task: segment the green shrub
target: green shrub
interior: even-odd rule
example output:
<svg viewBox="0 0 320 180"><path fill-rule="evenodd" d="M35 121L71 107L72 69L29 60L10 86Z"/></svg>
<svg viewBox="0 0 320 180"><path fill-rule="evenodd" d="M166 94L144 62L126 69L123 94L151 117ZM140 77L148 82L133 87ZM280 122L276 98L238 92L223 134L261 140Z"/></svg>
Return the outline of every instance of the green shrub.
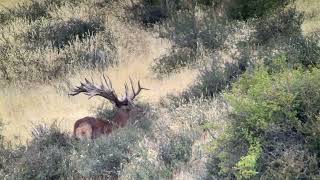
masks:
<svg viewBox="0 0 320 180"><path fill-rule="evenodd" d="M164 30L160 31L161 35L167 38L171 39L178 45L182 47L194 48L195 44L197 40L197 32L195 32L194 25L194 18L193 13L187 10L182 10L176 12L171 15L173 17L166 21L166 25Z"/></svg>
<svg viewBox="0 0 320 180"><path fill-rule="evenodd" d="M181 166L181 164L186 163L191 159L192 153L192 140L186 136L181 135L183 136L177 136L171 139L169 143L163 145L160 149L160 154L161 158L164 162L167 167L174 168Z"/></svg>
<svg viewBox="0 0 320 180"><path fill-rule="evenodd" d="M305 38L299 38L295 39L293 38L287 43L291 45L287 51L288 61L292 64L296 64L296 66L300 64L304 67L308 68L313 67L319 67L320 63L320 47L319 45L320 39L316 37L307 37Z"/></svg>
<svg viewBox="0 0 320 180"><path fill-rule="evenodd" d="M272 162L265 163L267 164L263 170L263 174L261 174L261 179L319 179L319 161L317 157L308 151L303 147L299 145L294 146L284 148L286 149L281 149L282 153L281 154L277 154L277 158L273 158L269 155L268 159Z"/></svg>
<svg viewBox="0 0 320 180"><path fill-rule="evenodd" d="M225 66L223 67L219 67L218 63L212 63L212 64L209 68L202 71L199 78L199 83L195 86L191 88L191 93L198 97L201 96L211 97L216 95L223 91L223 90L228 89L233 81L242 73L244 69L241 69L242 64L236 65L238 64L227 63L221 66Z"/></svg>
<svg viewBox="0 0 320 180"><path fill-rule="evenodd" d="M281 8L285 6L291 2L291 0L235 0L233 5L230 9L228 15L233 19L245 20L249 18L258 17L271 14L274 10Z"/></svg>
<svg viewBox="0 0 320 180"><path fill-rule="evenodd" d="M269 16L267 16L257 22L256 27L256 31L255 35L257 40L259 44L264 44L270 41L274 41L280 38L288 38L286 39L301 37L302 35L302 31L301 26L303 22L303 15L299 12L297 12L295 8L289 8L277 12Z"/></svg>
<svg viewBox="0 0 320 180"><path fill-rule="evenodd" d="M267 67L260 67L251 73L247 72L242 75L238 81L234 83L230 92L225 93L225 97L227 98L233 109L230 115L231 119L227 134L223 136L216 147L215 161L219 163L212 172L215 176L222 177L228 177L232 176L247 179L255 177L260 177L266 173L269 166L276 163L272 157L285 157L284 149L290 149L294 152L301 150L295 148L302 146L306 148L305 153L301 157L312 161L305 164L306 173L299 173L287 171L280 177L316 177L318 172L314 170L314 166L318 164L314 161L319 151L317 140L319 131L311 127L318 127L319 103L319 93L320 85L316 80L320 75L319 69L313 68L309 70L293 69L288 66L287 62L280 59L275 59L273 63ZM276 162L285 167L289 163L298 165L302 159L287 159L289 162ZM239 146L240 150L234 152L232 148ZM272 169L278 173L282 172ZM242 141L241 145L236 145Z"/></svg>
<svg viewBox="0 0 320 180"><path fill-rule="evenodd" d="M206 23L202 26L200 31L198 35L199 40L200 40L205 47L209 49L217 49L223 47L224 44L227 38L230 34L235 32L236 27L232 27L234 26L231 24L218 23L213 21L211 18L208 22L207 20Z"/></svg>
<svg viewBox="0 0 320 180"><path fill-rule="evenodd" d="M319 60L320 49L319 44L319 39L317 36L305 37L302 34L301 25L303 21L302 15L293 8L287 8L289 9L282 10L270 16L260 19L256 22L255 29L255 34L254 32L251 41L240 43L244 45L241 49L255 49L254 53L250 52L250 50L247 54L245 50L242 54L246 56L246 58L253 62L257 62L263 60L266 65L270 64L274 59L280 56L285 56L288 66L295 67L295 68L302 67L308 68L318 66L320 61Z"/></svg>

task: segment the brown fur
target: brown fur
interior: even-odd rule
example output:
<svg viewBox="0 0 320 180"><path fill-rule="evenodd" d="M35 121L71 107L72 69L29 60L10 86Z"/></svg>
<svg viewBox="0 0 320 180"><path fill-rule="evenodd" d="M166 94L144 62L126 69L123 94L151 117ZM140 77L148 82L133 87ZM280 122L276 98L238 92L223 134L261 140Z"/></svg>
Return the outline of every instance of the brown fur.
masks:
<svg viewBox="0 0 320 180"><path fill-rule="evenodd" d="M80 139L85 139L83 138L89 139L93 139L98 137L102 135L103 134L108 134L112 132L112 130L113 124L110 122L109 121L98 118L90 117L85 117L81 119L77 120L74 126L74 136Z"/></svg>
<svg viewBox="0 0 320 180"><path fill-rule="evenodd" d="M127 123L129 119L129 115L130 111L129 107L120 107L122 108L118 108L116 113L114 117L110 122L110 120L106 120L99 118L89 117L85 117L81 119L77 120L74 126L74 137L81 139L94 139L99 137L102 135L107 135L111 133L113 129L119 128L120 127L124 127Z"/></svg>

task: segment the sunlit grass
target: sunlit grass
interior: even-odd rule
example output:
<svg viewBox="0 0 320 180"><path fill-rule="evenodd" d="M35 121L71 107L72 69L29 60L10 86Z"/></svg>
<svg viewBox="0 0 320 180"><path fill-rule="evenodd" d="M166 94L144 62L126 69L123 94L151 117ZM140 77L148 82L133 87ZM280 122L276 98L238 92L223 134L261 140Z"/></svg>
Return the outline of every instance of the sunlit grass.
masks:
<svg viewBox="0 0 320 180"><path fill-rule="evenodd" d="M13 7L17 4L22 2L26 0L0 0L0 10L4 8L9 8Z"/></svg>
<svg viewBox="0 0 320 180"><path fill-rule="evenodd" d="M303 26L302 26L304 33L309 34L307 33L318 32L320 31L320 1L318 0L297 0L297 9L305 13L305 20Z"/></svg>

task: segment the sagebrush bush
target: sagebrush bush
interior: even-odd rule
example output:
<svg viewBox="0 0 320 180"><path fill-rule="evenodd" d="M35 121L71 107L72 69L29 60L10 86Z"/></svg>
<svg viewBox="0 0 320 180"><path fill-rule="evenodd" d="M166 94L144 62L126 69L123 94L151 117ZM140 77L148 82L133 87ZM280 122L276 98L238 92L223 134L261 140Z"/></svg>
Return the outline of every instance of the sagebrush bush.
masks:
<svg viewBox="0 0 320 180"><path fill-rule="evenodd" d="M256 25L256 31L255 35L257 40L259 44L264 44L270 41L274 41L278 39L279 38L292 38L301 37L302 35L302 31L301 26L303 22L303 14L299 12L294 8L291 7L291 8L280 10L275 13L265 17L261 20L258 21Z"/></svg>
<svg viewBox="0 0 320 180"><path fill-rule="evenodd" d="M27 1L19 2L15 8L9 9L2 9L0 13L0 24L4 24L11 20L15 20L13 19L18 18L26 19L29 21L34 21L43 17L49 17L49 11L53 9L61 6L65 4L66 3L71 3L76 4L76 2L81 2L77 0L65 1L67 0L29 0L31 1Z"/></svg>
<svg viewBox="0 0 320 180"><path fill-rule="evenodd" d="M192 49L188 48L177 48L172 51L169 55L164 55L164 56L157 59L156 60L153 66L151 67L153 71L157 73L159 76L163 76L178 72L183 68L194 65L196 62L196 58L194 53Z"/></svg>
<svg viewBox="0 0 320 180"><path fill-rule="evenodd" d="M223 65L219 65L218 63L212 63L209 68L204 69L201 73L199 78L199 82L195 86L191 87L190 91L194 96L199 97L201 96L210 97L217 95L224 90L228 89L231 85L231 83L243 72L243 68L242 70L239 65L230 63L227 63Z"/></svg>
<svg viewBox="0 0 320 180"><path fill-rule="evenodd" d="M220 93L231 88L233 83L241 74L245 72L246 68L251 64L249 62L227 63L223 64L213 61L210 65L202 69L201 70L197 80L194 84L184 91L177 96L168 95L168 97L172 103L176 104L190 102L194 99L203 97L207 98L218 97ZM243 59L246 60L248 59Z"/></svg>
<svg viewBox="0 0 320 180"><path fill-rule="evenodd" d="M259 17L270 14L275 10L283 7L289 4L293 0L236 0L232 3L234 3L229 10L228 15L233 19L247 20L248 18Z"/></svg>
<svg viewBox="0 0 320 180"><path fill-rule="evenodd" d="M44 27L32 27L25 37L27 42L35 44L33 45L41 48L41 45L45 47L50 47L60 49L69 44L76 39L82 40L87 37L94 36L98 32L104 30L103 21L99 19L91 19L87 21L75 18L67 21L56 21L49 23Z"/></svg>
<svg viewBox="0 0 320 180"><path fill-rule="evenodd" d="M160 149L160 155L162 160L164 161L165 165L171 168L175 168L182 164L184 164L188 162L191 158L192 154L192 140L188 137L185 135L179 135L177 136L172 138L168 143L161 146Z"/></svg>
<svg viewBox="0 0 320 180"><path fill-rule="evenodd" d="M133 156L139 151L135 147L140 135L138 130L133 128L123 128L113 132L107 137L99 138L92 142L83 142L79 144L71 153L71 160L75 173L81 176L86 177L102 176L109 177L117 177L120 173L124 165L130 162L131 156Z"/></svg>
<svg viewBox="0 0 320 180"><path fill-rule="evenodd" d="M234 24L222 22L217 23L211 19L205 21L205 23L201 24L200 30L198 36L199 39L206 48L211 49L216 49L223 48L225 42L230 34L235 33L237 29L237 25L235 22Z"/></svg>
<svg viewBox="0 0 320 180"><path fill-rule="evenodd" d="M90 68L104 68L116 62L116 49L114 45L115 38L110 31L105 25L103 13L98 13L99 10L91 4L81 3L76 6L71 6L70 4L66 4L58 9L50 11L51 18L42 18L31 22L24 19L16 19L1 28L0 50L3 55L0 59L0 78L9 81L23 80L28 82L33 81L44 81L58 78L67 73L71 73L81 67Z"/></svg>
<svg viewBox="0 0 320 180"><path fill-rule="evenodd" d="M161 166L149 160L145 157L136 157L132 162L131 166L126 168L126 170L121 174L121 178L128 179L140 179L144 180L155 179L166 179L170 178L171 173L169 169L164 166ZM145 154L141 155L144 156Z"/></svg>
<svg viewBox="0 0 320 180"><path fill-rule="evenodd" d="M6 168L5 177L11 179L54 179L66 177L70 172L70 162L68 158L69 152L72 147L71 140L67 134L60 132L57 126L54 123L51 127L40 126L36 127L33 133L33 139L26 147L22 146L17 149L10 149L12 156L6 157L8 163Z"/></svg>

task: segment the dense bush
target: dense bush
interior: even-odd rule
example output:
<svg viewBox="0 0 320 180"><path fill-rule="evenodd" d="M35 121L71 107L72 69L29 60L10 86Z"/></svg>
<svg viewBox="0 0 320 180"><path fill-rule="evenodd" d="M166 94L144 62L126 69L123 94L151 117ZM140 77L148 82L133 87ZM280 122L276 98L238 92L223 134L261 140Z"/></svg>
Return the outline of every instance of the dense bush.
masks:
<svg viewBox="0 0 320 180"><path fill-rule="evenodd" d="M215 96L224 90L228 89L231 85L232 82L243 72L244 72L245 68L247 66L244 62L243 64L238 63L240 64L227 63L223 65L219 65L219 64L214 62L207 68L202 71L199 77L198 83L192 87L189 90L193 96L198 97L202 96L209 97Z"/></svg>
<svg viewBox="0 0 320 180"><path fill-rule="evenodd" d="M177 105L192 101L198 98L206 98L219 97L220 93L231 88L234 81L236 81L239 76L246 71L246 69L250 66L251 62L245 62L249 59L242 59L245 61L240 61L236 63L228 63L222 64L215 61L211 62L211 64L200 70L200 73L196 82L177 96L171 95L166 96L170 99L170 103Z"/></svg>
<svg viewBox="0 0 320 180"><path fill-rule="evenodd" d="M273 68L273 72L269 74L267 67L261 67L256 70L252 74L248 72L241 76L238 82L235 83L231 91L225 95L234 109L231 114L232 119L228 135L224 137L219 147L220 151L216 156L219 163L217 170L216 175L229 176L244 178L260 177L266 174L266 168L275 162L271 156L286 156L281 147L294 153L302 150L295 147L305 146L305 154L300 158L305 158L315 163L307 164L304 167L305 173L294 174L289 171L282 176L287 177L307 177L311 178L316 177L318 172L313 169L317 164L314 160L315 156L318 152L318 143L315 142L318 136L318 131L313 128L310 129L310 123L315 127L319 126L318 122L319 110L318 108L319 98L317 94L319 94L320 85L316 80L319 76L320 70L315 68L307 71L289 69L285 61L275 59ZM300 160L290 160L293 162L278 162L280 166L287 166L286 163L300 163ZM238 146L241 150L234 152L234 146ZM234 156L232 161L229 156ZM308 103L308 108L305 107ZM314 133L310 134L311 130Z"/></svg>
<svg viewBox="0 0 320 180"><path fill-rule="evenodd" d="M10 149L11 153L10 157L6 157L7 163L5 169L4 177L12 179L54 179L68 176L70 166L69 162L68 157L69 152L72 147L71 145L71 141L67 134L63 133L59 131L57 126L53 124L51 127L40 126L36 127L33 133L33 140L25 147L21 146L17 149Z"/></svg>
<svg viewBox="0 0 320 180"><path fill-rule="evenodd" d="M51 17L45 20L49 22L35 21L34 25L29 29L26 36L26 40L34 43L38 46L42 45L45 46L50 46L58 48L61 48L65 45L67 45L77 38L84 39L85 37L94 35L98 32L103 31L107 28L104 27L105 20L104 13L92 4L81 3L76 6L72 4L66 4L58 9L53 10L49 12Z"/></svg>
<svg viewBox="0 0 320 180"><path fill-rule="evenodd" d="M320 63L319 62L320 47L319 46L319 39L317 36L305 37L302 34L301 26L303 21L303 17L301 13L297 12L295 8L287 8L289 9L281 10L274 14L264 18L256 23L256 31L254 34L254 46L258 46L257 51L258 57L264 60L266 64L269 64L272 60L278 56L285 54L288 63L291 66L298 67L296 66L313 67Z"/></svg>
<svg viewBox="0 0 320 180"><path fill-rule="evenodd" d="M169 168L167 168L163 165L159 165L159 163L153 161L148 159L147 154L148 153L142 153L141 157L136 157L132 160L131 165L125 168L125 169L121 174L121 178L128 179L141 179L145 180L154 179L166 179L170 178L171 172Z"/></svg>
<svg viewBox="0 0 320 180"><path fill-rule="evenodd" d="M177 48L172 51L169 55L164 55L164 56L157 59L156 59L155 63L152 67L152 70L158 74L160 76L167 75L178 72L183 68L190 66L192 66L192 64L195 64L195 58L196 58L192 49L188 48Z"/></svg>
<svg viewBox="0 0 320 180"><path fill-rule="evenodd" d="M6 23L11 20L15 20L13 19L18 18L26 19L29 21L34 21L43 17L48 17L50 16L49 11L53 9L61 6L65 4L66 3L70 3L75 4L81 2L81 0L73 0L69 1L63 0L31 0L27 2L24 1L19 3L15 8L9 9L5 9L0 11L0 23Z"/></svg>
<svg viewBox="0 0 320 180"><path fill-rule="evenodd" d="M275 13L268 16L266 16L261 20L257 22L256 27L256 38L260 44L264 44L268 42L273 40L274 41L278 39L279 38L294 38L301 37L302 33L301 26L303 22L303 16L301 13L297 12L295 8L288 8L290 9L280 10Z"/></svg>
<svg viewBox="0 0 320 180"><path fill-rule="evenodd" d="M136 143L139 137L139 132L137 132L137 129L125 128L127 129L120 129L114 132L109 136L100 138L93 142L81 143L79 145L76 149L71 152L71 160L75 173L81 176L86 177L102 176L109 177L117 177L119 174L123 166L130 161L131 157L134 156L137 150L135 149Z"/></svg>
<svg viewBox="0 0 320 180"><path fill-rule="evenodd" d="M165 165L171 168L175 168L182 164L186 163L191 159L192 151L192 140L188 137L184 135L180 135L173 138L168 143L163 145L160 150L160 155L162 160L164 161Z"/></svg>
<svg viewBox="0 0 320 180"><path fill-rule="evenodd" d="M230 36L230 34L234 33L237 28L237 24L231 24L221 23L217 23L212 20L211 21L207 21L201 26L201 30L199 32L198 37L200 41L206 48L211 49L215 49L222 48L228 36Z"/></svg>
<svg viewBox="0 0 320 180"><path fill-rule="evenodd" d="M259 17L270 14L273 10L278 9L283 7L291 2L291 0L236 0L233 2L234 4L230 9L228 14L232 19L236 19L245 20L249 18L255 17Z"/></svg>
<svg viewBox="0 0 320 180"><path fill-rule="evenodd" d="M67 45L76 39L82 40L87 37L94 35L98 32L104 30L103 23L100 19L89 19L89 21L84 21L80 19L72 19L65 22L63 21L59 22L59 21L51 23L46 27L40 28L42 27L33 27L31 29L39 32L28 32L26 41L34 43L38 46L42 45L45 46L45 45L60 49Z"/></svg>

